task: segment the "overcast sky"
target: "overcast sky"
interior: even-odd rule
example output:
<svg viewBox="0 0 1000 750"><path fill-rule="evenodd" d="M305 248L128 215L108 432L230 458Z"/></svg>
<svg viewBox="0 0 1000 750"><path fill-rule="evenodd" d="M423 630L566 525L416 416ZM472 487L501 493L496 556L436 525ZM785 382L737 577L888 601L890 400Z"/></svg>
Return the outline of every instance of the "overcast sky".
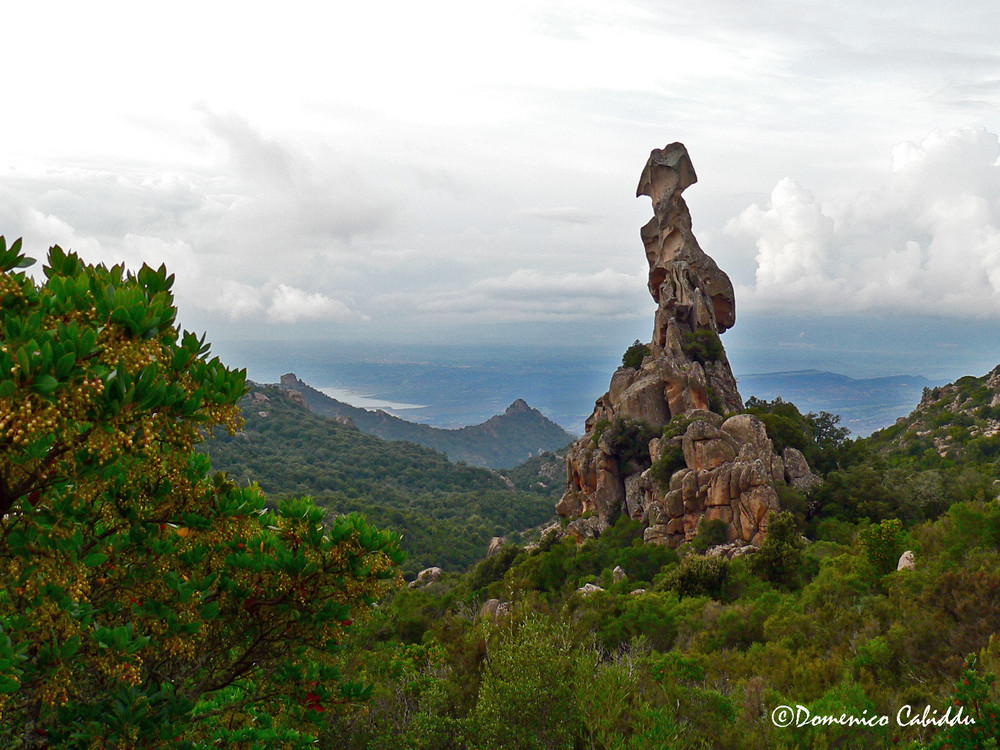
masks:
<svg viewBox="0 0 1000 750"><path fill-rule="evenodd" d="M92 261L165 264L174 273L182 321L218 342L307 334L321 339L452 340L587 341L615 347L651 334L652 308L638 228L652 215L649 201L633 195L649 150L677 140L686 143L700 180L685 193L701 245L735 281L739 323L724 339L731 352L800 346L820 353L874 320L886 341L929 347L912 327L918 319L985 363L1000 361L1000 347L982 333L1000 322L1000 46L1000 6L980 0L795 2L467 2L295 3L21 3L5 8L0 83L0 234L21 237L36 257L56 242ZM963 347L966 328L980 332ZM881 370L898 372L890 356Z"/></svg>

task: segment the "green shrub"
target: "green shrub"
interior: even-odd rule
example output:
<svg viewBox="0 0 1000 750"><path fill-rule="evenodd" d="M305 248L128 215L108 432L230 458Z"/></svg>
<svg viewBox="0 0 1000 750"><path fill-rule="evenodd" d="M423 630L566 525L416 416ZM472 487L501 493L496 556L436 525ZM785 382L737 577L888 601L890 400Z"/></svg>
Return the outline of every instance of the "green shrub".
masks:
<svg viewBox="0 0 1000 750"><path fill-rule="evenodd" d="M615 418L601 434L605 437L605 441L612 454L617 457L624 470L628 469L642 471L651 465L648 443L654 438L658 436L658 432L649 424L641 420L626 418ZM595 437L599 433L595 425ZM626 470L625 473L632 473Z"/></svg>
<svg viewBox="0 0 1000 750"><path fill-rule="evenodd" d="M961 678L955 682L953 704L963 709L963 714L974 719L975 725L956 724L940 731L929 746L934 750L945 748L952 750L977 750L981 748L996 747L995 740L1000 734L1000 703L997 699L995 676L980 669L977 656L971 654L966 660Z"/></svg>
<svg viewBox="0 0 1000 750"><path fill-rule="evenodd" d="M865 557L877 574L884 575L894 570L901 551L900 546L901 522L895 518L890 518L858 530L858 542Z"/></svg>
<svg viewBox="0 0 1000 750"><path fill-rule="evenodd" d="M729 565L728 560L718 557L710 557L698 555L689 555L678 568L670 572L667 578L666 585L683 597L708 596L718 599L722 597L722 591L727 579Z"/></svg>
<svg viewBox="0 0 1000 750"><path fill-rule="evenodd" d="M606 418L602 418L595 423L591 440L594 446L598 445L603 434L612 425L611 420Z"/></svg>
<svg viewBox="0 0 1000 750"><path fill-rule="evenodd" d="M699 524L699 528L697 536L692 541L692 545L697 552L703 553L710 548L725 543L727 539L728 524L720 519L710 520L706 520L703 518Z"/></svg>
<svg viewBox="0 0 1000 750"><path fill-rule="evenodd" d="M482 680L477 703L468 720L473 737L473 747L492 750L503 748L570 748L580 722L577 689L578 653L574 651L566 625L553 625L532 616L515 628L504 629L490 646L482 668Z"/></svg>
<svg viewBox="0 0 1000 750"><path fill-rule="evenodd" d="M718 334L710 330L699 330L682 334L681 341L682 348L687 355L702 365L721 360L724 355L724 349Z"/></svg>
<svg viewBox="0 0 1000 750"><path fill-rule="evenodd" d="M671 478L676 471L685 468L686 464L681 446L669 443L661 447L660 456L651 466L651 477L664 492L668 489Z"/></svg>
<svg viewBox="0 0 1000 750"><path fill-rule="evenodd" d="M691 418L681 415L677 415L672 417L668 423L664 426L661 437L667 439L678 437L682 437L687 430L693 420Z"/></svg>
<svg viewBox="0 0 1000 750"><path fill-rule="evenodd" d="M754 574L773 584L788 588L794 587L800 577L802 566L802 541L793 514L787 511L772 513L769 520L767 536L757 552L748 558L748 566Z"/></svg>
<svg viewBox="0 0 1000 750"><path fill-rule="evenodd" d="M469 588L473 591L481 591L494 582L500 581L513 564L515 560L521 552L521 549L513 545L507 545L494 555L481 560L470 572L468 579Z"/></svg>
<svg viewBox="0 0 1000 750"><path fill-rule="evenodd" d="M371 688L342 676L343 639L390 585L402 556L396 535L375 530L357 515L344 515L327 524L325 511L308 499L289 499L271 511L259 488L236 485L212 471L209 458L193 449L214 427L235 431L241 422L237 404L246 387L245 372L231 370L209 354L204 338L177 328L171 274L145 265L133 274L121 266L88 265L77 255L52 246L42 280L35 281L20 270L34 263L0 238L0 419L4 431L0 460L0 747L127 747L178 748L231 746L236 737L252 746L312 747L313 716L368 697Z"/></svg>
<svg viewBox="0 0 1000 750"><path fill-rule="evenodd" d="M650 347L642 343L637 339L625 352L622 358L622 366L634 369L640 369L643 359L650 354Z"/></svg>

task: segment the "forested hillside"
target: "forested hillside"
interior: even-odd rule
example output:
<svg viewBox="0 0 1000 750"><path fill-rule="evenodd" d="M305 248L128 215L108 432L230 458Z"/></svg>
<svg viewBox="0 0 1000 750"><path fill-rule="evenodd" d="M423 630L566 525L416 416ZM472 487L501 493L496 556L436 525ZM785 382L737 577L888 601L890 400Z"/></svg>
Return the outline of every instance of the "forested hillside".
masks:
<svg viewBox="0 0 1000 750"><path fill-rule="evenodd" d="M757 549L735 555L725 546L725 527L716 521L703 525L698 537L676 549L642 543L643 523L622 517L599 538L583 542L549 533L538 545L509 546L463 575L453 575L419 590L401 590L368 627L352 669L380 678L368 715L341 719L342 747L360 750L388 747L389 737L408 747L472 749L500 747L638 748L989 748L1000 734L1000 710L993 675L1000 673L1000 511L995 495L1000 472L990 450L960 450L958 429L991 441L989 422L965 424L967 418L992 420L991 401L981 390L991 379L971 378L929 394L908 421L870 440L850 440L832 415L802 414L791 402L751 400L749 410L763 420L775 445L798 447L826 481L806 492L782 491L783 512L771 518L768 539ZM872 725L808 724L816 717L876 718ZM931 423L957 441L928 453L936 434L921 435ZM784 705L807 724L788 727ZM958 715L977 723L946 725Z"/></svg>
<svg viewBox="0 0 1000 750"><path fill-rule="evenodd" d="M236 435L218 435L201 447L210 454L214 468L228 473L230 479L240 484L255 482L272 498L308 495L334 515L358 511L379 527L401 532L403 549L411 555L403 567L409 575L432 565L448 570L463 570L484 555L491 536L502 536L540 524L554 516L551 495L533 490L516 491L508 480L489 470L452 463L444 454L407 442L387 441L311 411L278 386L253 386L240 403L245 420L244 430Z"/></svg>
<svg viewBox="0 0 1000 750"><path fill-rule="evenodd" d="M455 429L442 429L401 419L381 410L373 411L352 406L333 399L299 380L293 373L281 377L281 387L301 393L312 410L318 414L331 417L349 417L362 432L393 441L404 440L445 453L452 461L490 468L506 468L515 466L541 452L563 448L573 440L574 436L520 399L511 404L502 415L495 415L484 423Z"/></svg>

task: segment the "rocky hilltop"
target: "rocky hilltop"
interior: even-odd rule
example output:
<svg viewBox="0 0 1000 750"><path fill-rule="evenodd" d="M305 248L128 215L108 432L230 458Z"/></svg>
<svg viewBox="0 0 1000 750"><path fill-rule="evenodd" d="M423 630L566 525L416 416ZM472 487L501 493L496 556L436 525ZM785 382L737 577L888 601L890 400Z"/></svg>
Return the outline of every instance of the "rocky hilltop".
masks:
<svg viewBox="0 0 1000 750"><path fill-rule="evenodd" d="M760 419L742 412L743 402L719 336L736 323L735 295L730 279L700 247L692 231L692 220L681 193L698 179L686 149L680 142L652 152L640 178L636 196L650 196L655 216L640 230L649 266L648 289L657 305L651 343L629 352L586 423L586 434L570 448L567 457L567 488L556 508L558 514L571 520L566 531L580 538L599 534L623 512L646 521L645 540L675 546L694 537L702 519L724 521L729 539L757 544L766 534L768 514L779 507L775 483L803 485L816 481L800 452L790 448L777 455Z"/></svg>
<svg viewBox="0 0 1000 750"><path fill-rule="evenodd" d="M870 439L873 446L884 453L902 454L921 461L928 466L937 466L941 461L978 463L994 461L1000 453L1000 365L982 377L965 376L948 385L924 389L920 402L909 416L898 419L894 425L873 434Z"/></svg>

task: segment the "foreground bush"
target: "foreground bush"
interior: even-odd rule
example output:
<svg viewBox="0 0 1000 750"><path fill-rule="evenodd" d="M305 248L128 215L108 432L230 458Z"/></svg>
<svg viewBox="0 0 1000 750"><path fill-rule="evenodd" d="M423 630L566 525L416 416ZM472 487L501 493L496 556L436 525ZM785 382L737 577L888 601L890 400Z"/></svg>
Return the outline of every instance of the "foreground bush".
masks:
<svg viewBox="0 0 1000 750"><path fill-rule="evenodd" d="M351 515L326 528L323 512L307 500L293 501L267 513L261 492L211 477L208 459L192 450L207 429L239 427L236 403L245 390L245 372L228 370L197 336L176 329L170 275L144 266L137 274L85 264L74 254L52 247L40 286L20 270L34 263L0 238L0 617L0 747L158 747L310 745L312 731L336 705L365 698L369 688L340 678L338 645L351 625L386 586L400 557L396 540Z"/></svg>

